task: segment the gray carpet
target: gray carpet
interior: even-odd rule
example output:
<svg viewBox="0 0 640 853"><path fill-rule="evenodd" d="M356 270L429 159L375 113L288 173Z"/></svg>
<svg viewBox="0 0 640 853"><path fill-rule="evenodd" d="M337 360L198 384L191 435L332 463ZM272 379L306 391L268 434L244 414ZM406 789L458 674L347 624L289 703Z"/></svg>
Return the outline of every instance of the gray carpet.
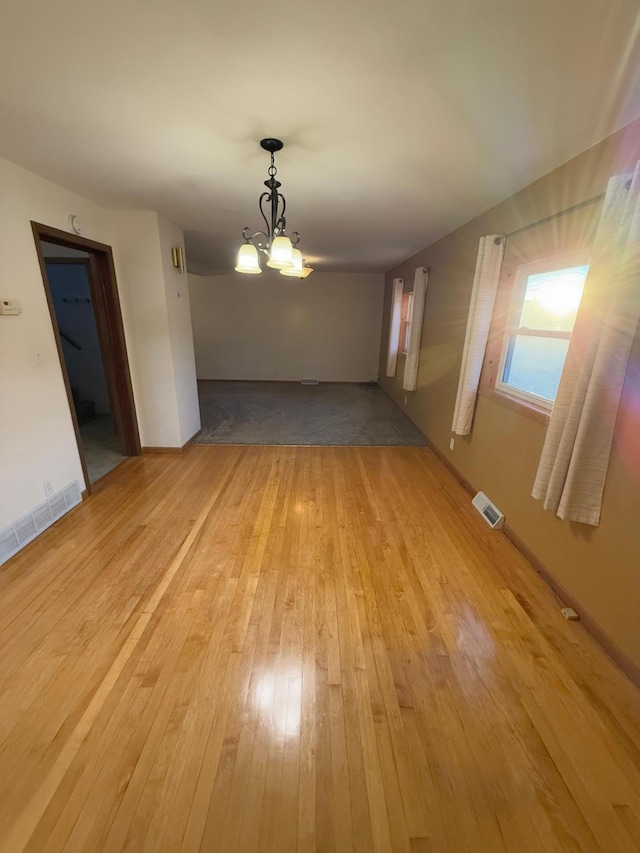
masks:
<svg viewBox="0 0 640 853"><path fill-rule="evenodd" d="M292 382L199 381L199 388L202 429L197 444L315 445L345 445L420 446L428 442L408 418L375 384L359 383L322 383L316 386L305 386Z"/></svg>

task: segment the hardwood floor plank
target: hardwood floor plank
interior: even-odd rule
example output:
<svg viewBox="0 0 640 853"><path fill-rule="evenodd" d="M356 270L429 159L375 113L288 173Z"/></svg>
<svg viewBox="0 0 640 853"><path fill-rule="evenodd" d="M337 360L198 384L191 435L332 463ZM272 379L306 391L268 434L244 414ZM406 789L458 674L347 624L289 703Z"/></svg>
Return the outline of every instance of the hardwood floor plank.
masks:
<svg viewBox="0 0 640 853"><path fill-rule="evenodd" d="M640 695L580 626L562 621L554 595L505 537L483 525L457 481L427 448L267 447L196 446L179 456L145 456L124 462L104 487L9 562L0 573L0 850L9 853L112 853L378 851L474 853L640 851Z"/></svg>

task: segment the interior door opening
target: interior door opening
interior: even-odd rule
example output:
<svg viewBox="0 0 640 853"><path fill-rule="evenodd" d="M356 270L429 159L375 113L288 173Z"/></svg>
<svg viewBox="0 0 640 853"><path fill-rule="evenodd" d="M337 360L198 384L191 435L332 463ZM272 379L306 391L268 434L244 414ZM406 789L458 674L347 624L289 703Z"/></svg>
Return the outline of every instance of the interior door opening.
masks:
<svg viewBox="0 0 640 853"><path fill-rule="evenodd" d="M124 339L124 334L110 247L32 222L48 302L87 489L127 457L140 454L140 445Z"/></svg>

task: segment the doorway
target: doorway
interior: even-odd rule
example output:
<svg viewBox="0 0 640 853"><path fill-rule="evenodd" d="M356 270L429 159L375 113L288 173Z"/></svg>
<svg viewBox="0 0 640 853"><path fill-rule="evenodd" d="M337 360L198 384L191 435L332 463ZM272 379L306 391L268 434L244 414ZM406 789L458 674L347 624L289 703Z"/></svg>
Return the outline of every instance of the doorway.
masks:
<svg viewBox="0 0 640 853"><path fill-rule="evenodd" d="M112 255L109 246L36 223L32 223L36 246L81 460L88 492L97 481L126 458L141 452Z"/></svg>

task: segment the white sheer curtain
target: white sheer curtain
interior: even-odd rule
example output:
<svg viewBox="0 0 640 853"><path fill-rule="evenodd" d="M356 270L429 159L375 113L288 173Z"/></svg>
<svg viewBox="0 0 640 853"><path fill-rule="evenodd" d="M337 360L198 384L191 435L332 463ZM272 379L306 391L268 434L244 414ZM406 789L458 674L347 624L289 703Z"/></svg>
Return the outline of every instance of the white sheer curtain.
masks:
<svg viewBox="0 0 640 853"><path fill-rule="evenodd" d="M409 318L409 335L403 385L403 389L411 391L415 390L417 386L417 381L420 351L426 292L428 280L428 267L418 267L415 271L411 314Z"/></svg>
<svg viewBox="0 0 640 853"><path fill-rule="evenodd" d="M609 182L581 302L558 391L552 412L533 490L533 497L543 500L545 509L556 511L560 518L595 525L599 523L603 493L616 419L631 348L640 315L640 162L632 175L615 176Z"/></svg>
<svg viewBox="0 0 640 853"><path fill-rule="evenodd" d="M393 281L389 336L386 375L389 376L395 376L397 363L401 322L402 300L404 284L404 279L396 277Z"/></svg>
<svg viewBox="0 0 640 853"><path fill-rule="evenodd" d="M483 360L489 333L504 251L504 239L496 244L497 235L488 235L480 239L466 330L461 368L451 432L460 435L470 434Z"/></svg>

